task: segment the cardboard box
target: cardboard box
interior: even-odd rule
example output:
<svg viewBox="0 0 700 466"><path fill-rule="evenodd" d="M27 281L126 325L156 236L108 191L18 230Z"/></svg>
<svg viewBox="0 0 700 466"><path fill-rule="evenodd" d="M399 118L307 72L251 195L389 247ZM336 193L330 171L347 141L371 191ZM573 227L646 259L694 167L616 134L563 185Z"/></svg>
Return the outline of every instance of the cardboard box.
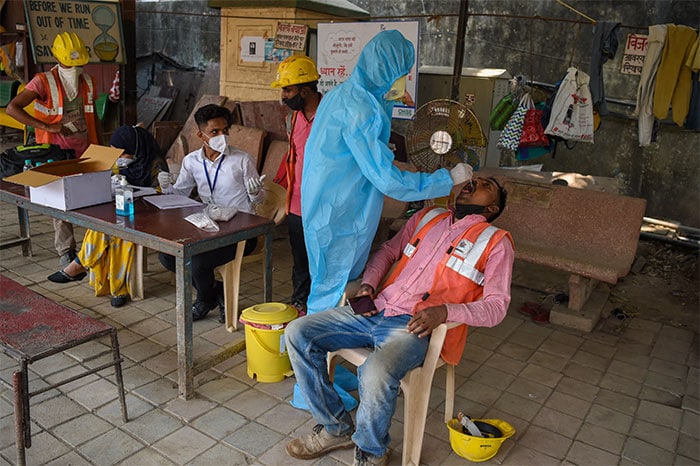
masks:
<svg viewBox="0 0 700 466"><path fill-rule="evenodd" d="M31 202L42 205L53 207L64 211L112 201L111 183L110 179L112 174L111 169L118 157L123 153L123 149L94 145L90 145L81 157L77 159L53 162L6 178L3 180L29 187Z"/></svg>

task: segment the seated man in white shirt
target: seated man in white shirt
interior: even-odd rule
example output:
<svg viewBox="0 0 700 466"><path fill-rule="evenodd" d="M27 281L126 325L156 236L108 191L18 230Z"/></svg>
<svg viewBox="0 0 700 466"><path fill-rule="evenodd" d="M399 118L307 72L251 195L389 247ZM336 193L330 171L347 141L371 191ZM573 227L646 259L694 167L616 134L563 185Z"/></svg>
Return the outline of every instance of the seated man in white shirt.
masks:
<svg viewBox="0 0 700 466"><path fill-rule="evenodd" d="M263 201L262 185L264 177L260 177L249 154L229 145L228 138L231 114L225 107L209 104L197 110L194 117L199 130L196 135L203 141L203 146L184 157L179 175L174 185L171 184L170 174L162 172L158 178L163 193L189 196L195 186L202 201L206 203L235 208L239 211L254 214L254 205ZM228 246L196 255L192 259L192 275L193 285L197 291L197 296L193 305L193 321L205 318L209 311L218 305L223 314L223 286L214 279L214 268L232 260L236 252L236 247ZM175 271L175 257L161 253L158 257L165 268ZM246 241L246 254L253 250L256 240Z"/></svg>

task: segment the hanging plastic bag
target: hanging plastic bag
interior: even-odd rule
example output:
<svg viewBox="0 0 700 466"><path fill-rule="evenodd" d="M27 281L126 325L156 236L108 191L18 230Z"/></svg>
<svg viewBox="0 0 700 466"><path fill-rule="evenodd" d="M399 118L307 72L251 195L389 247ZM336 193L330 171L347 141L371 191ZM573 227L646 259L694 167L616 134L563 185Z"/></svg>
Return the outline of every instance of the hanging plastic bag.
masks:
<svg viewBox="0 0 700 466"><path fill-rule="evenodd" d="M502 98L494 108L490 115L490 126L492 130L503 130L505 126L517 108L517 101L513 94L508 94Z"/></svg>
<svg viewBox="0 0 700 466"><path fill-rule="evenodd" d="M532 100L529 93L525 93L521 99L518 107L508 121L499 138L497 145L498 149L504 149L516 151L518 148L523 127L525 116L528 110L533 107Z"/></svg>
<svg viewBox="0 0 700 466"><path fill-rule="evenodd" d="M234 207L230 207L221 205L213 204L207 204L203 212L211 219L215 221L227 221L237 214L238 210Z"/></svg>
<svg viewBox="0 0 700 466"><path fill-rule="evenodd" d="M218 232L219 228L218 224L213 220L203 211L189 215L184 219L201 229L208 232Z"/></svg>
<svg viewBox="0 0 700 466"><path fill-rule="evenodd" d="M557 136L569 140L593 143L594 126L593 113L589 83L590 77L585 73L572 67L567 70L567 74L561 84L552 105L552 112L547 126L545 130L545 134Z"/></svg>

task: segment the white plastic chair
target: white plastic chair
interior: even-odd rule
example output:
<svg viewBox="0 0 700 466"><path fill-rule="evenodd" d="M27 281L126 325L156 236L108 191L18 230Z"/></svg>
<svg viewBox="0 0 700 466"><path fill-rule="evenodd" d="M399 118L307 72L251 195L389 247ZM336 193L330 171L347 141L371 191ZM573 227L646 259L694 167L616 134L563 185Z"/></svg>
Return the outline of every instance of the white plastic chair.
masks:
<svg viewBox="0 0 700 466"><path fill-rule="evenodd" d="M460 324L454 323L443 323L433 330L429 347L423 365L410 371L401 381L401 386L404 396L404 424L402 465L419 465L431 388L435 370L444 365L446 366L445 412L444 418L446 423L453 417L454 409L455 377L455 366L445 363L440 354L447 330ZM356 366L360 366L365 361L371 350L364 348L350 348L328 353L328 367L329 375L332 381L338 356Z"/></svg>
<svg viewBox="0 0 700 466"><path fill-rule="evenodd" d="M225 317L225 327L229 332L237 331L238 325L240 278L242 265L254 262L260 261L264 272L265 268L265 245L264 236L259 236L256 247L248 256L242 256L245 248L245 241L239 242L236 257L231 261L215 269L215 273L221 275L224 287ZM286 189L270 180L266 180L264 184L265 196L264 201L256 206L256 214L273 220L276 226L281 224L286 217Z"/></svg>
<svg viewBox="0 0 700 466"><path fill-rule="evenodd" d="M455 382L455 366L445 362L440 355L447 331L462 324L452 322L441 324L433 330L428 350L423 365L410 371L401 381L401 389L404 395L404 429L403 440L402 465L419 465L427 416L428 405L434 374L439 367L446 365L445 411L444 419L447 423L453 418L454 410ZM339 356L357 367L364 363L371 350L366 348L346 348L329 353L327 359L329 378L333 380L335 369ZM351 296L355 295L359 282L350 282L340 303L344 303L346 295Z"/></svg>

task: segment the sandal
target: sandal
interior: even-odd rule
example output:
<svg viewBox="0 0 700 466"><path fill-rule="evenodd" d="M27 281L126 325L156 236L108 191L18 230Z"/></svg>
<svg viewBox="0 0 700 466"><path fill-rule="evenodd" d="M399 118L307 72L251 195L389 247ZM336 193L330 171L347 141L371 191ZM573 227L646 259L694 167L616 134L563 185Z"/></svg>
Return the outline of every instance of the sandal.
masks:
<svg viewBox="0 0 700 466"><path fill-rule="evenodd" d="M59 271L54 273L47 277L48 280L55 283L68 283L74 281L80 281L85 278L87 274L86 272L82 272L72 277L62 270Z"/></svg>

